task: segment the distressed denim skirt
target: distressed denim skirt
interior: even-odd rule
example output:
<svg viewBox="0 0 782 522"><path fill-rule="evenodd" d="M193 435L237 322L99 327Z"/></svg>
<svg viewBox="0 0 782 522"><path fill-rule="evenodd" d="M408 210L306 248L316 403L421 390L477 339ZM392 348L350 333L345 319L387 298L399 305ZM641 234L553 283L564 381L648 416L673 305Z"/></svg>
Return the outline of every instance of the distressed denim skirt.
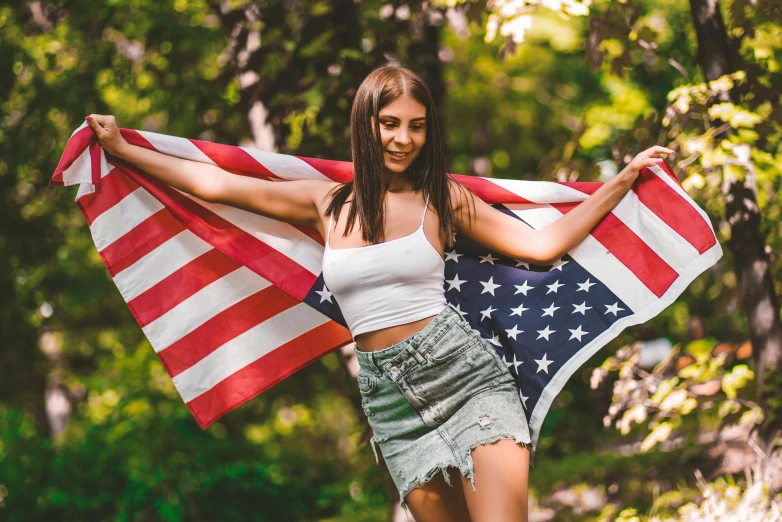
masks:
<svg viewBox="0 0 782 522"><path fill-rule="evenodd" d="M401 507L407 509L405 498L410 491L430 480L441 470L447 484L452 485L446 470L449 466L455 467L475 486L471 452L476 446L507 438L523 444L534 454L529 428L514 378L498 353L449 303L436 317L421 330L406 339L384 349L368 352L356 350L359 366L358 383L362 399L362 405L373 433L371 445L378 463L378 446L400 495Z"/></svg>

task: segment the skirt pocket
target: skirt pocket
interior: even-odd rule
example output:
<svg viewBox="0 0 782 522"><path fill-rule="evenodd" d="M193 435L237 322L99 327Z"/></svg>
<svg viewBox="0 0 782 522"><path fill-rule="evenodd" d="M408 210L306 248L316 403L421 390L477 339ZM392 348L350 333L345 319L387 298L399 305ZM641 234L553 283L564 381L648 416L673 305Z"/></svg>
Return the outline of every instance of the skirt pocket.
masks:
<svg viewBox="0 0 782 522"><path fill-rule="evenodd" d="M494 356L486 350L479 335L470 333L457 323L453 326L428 350L422 353L428 363L417 366L405 375L405 379L412 393L428 405L434 407L446 419L472 396L507 381L509 372L499 366Z"/></svg>
<svg viewBox="0 0 782 522"><path fill-rule="evenodd" d="M462 354L480 343L480 338L477 333L473 334L468 333L460 324L454 323L437 341L430 349L422 353L424 357L431 364L437 365L442 364Z"/></svg>

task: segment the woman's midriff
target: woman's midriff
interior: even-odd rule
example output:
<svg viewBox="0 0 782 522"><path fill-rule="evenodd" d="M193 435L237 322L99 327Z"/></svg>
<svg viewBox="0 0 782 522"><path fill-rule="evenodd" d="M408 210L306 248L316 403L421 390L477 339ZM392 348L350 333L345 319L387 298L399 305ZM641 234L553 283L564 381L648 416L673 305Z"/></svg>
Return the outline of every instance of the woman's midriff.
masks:
<svg viewBox="0 0 782 522"><path fill-rule="evenodd" d="M391 346L404 340L423 329L427 324L433 320L436 315L409 323L386 328L370 332L361 333L354 338L355 343L358 350L366 352L375 351Z"/></svg>

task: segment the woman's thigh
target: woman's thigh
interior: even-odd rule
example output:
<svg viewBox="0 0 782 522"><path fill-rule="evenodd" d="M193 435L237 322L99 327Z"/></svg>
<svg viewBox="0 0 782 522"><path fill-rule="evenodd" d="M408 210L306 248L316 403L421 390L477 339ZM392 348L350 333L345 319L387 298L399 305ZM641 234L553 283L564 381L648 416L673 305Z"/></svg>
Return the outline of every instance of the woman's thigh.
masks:
<svg viewBox="0 0 782 522"><path fill-rule="evenodd" d="M510 522L528 522L528 484L530 453L529 449L511 439L501 439L495 442L478 446L471 451L474 464L475 492L470 482L466 477L461 478L465 498L472 522L483 522L500 520Z"/></svg>
<svg viewBox="0 0 782 522"><path fill-rule="evenodd" d="M411 490L407 495L405 500L416 522L471 522L467 504L465 500L463 488L457 483L452 481L452 487L445 482L442 472L426 483ZM450 478L454 473L459 475L459 470L454 467L447 467Z"/></svg>

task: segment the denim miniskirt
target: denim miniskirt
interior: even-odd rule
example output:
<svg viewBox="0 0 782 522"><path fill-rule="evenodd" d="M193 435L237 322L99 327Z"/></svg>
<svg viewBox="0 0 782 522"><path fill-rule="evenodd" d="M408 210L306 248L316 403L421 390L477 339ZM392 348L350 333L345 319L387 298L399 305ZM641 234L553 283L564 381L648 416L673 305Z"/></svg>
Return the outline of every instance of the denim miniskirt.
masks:
<svg viewBox="0 0 782 522"><path fill-rule="evenodd" d="M471 450L477 446L509 437L529 448L532 457L534 453L530 432L515 379L498 353L449 303L445 308L421 330L404 340L381 350L366 352L355 349L359 365L358 382L364 411L373 433L371 444L377 462L378 446L399 492L401 508L408 509L404 498L412 489L431 480L441 470L447 484L452 485L445 467L454 466L475 486Z"/></svg>

